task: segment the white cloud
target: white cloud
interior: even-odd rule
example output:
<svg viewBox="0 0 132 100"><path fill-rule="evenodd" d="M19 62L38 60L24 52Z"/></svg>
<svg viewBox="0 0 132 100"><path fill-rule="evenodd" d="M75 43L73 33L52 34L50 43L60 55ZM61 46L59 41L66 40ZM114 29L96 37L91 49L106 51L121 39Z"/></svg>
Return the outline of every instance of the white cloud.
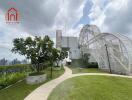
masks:
<svg viewBox="0 0 132 100"><path fill-rule="evenodd" d="M61 4L60 8L60 12L57 14L55 24L55 28L58 28L63 30L64 34L64 35L68 35L68 33L72 30L74 30L73 28L74 26L80 19L83 15L83 11L84 5L86 1L87 0L65 0L65 2ZM66 32L67 34L65 34L65 30Z"/></svg>
<svg viewBox="0 0 132 100"><path fill-rule="evenodd" d="M43 33L49 34L50 35L54 35L50 33L56 32L55 31L56 29L54 28L63 27L64 29L64 23L66 23L67 29L68 30L74 26L83 14L83 10L84 4L86 0L50 0L37 1L35 0L27 0L19 1L21 0L16 0L15 3L16 4L12 6L16 7L19 11L21 16L21 20L20 25L22 29L27 32L34 35L40 35ZM11 4L9 6L8 4L9 0L0 0L1 2L1 4L0 9L4 12L5 12L10 8Z"/></svg>
<svg viewBox="0 0 132 100"><path fill-rule="evenodd" d="M83 24L79 24L75 29L71 29L68 31L66 35L75 37L79 37L80 31L84 25Z"/></svg>
<svg viewBox="0 0 132 100"><path fill-rule="evenodd" d="M105 0L100 0L100 3L99 2L98 4L99 0L98 1L96 0L92 0L97 2L94 2L96 3L92 2L96 5L96 7L91 9L94 11L92 11L90 15L89 15L92 21L91 22L92 24L96 24L103 32L109 32L118 33L127 34L131 34L132 30L132 18L131 20L132 13L130 9L132 9L132 4L131 6L132 1L130 0L109 0L106 5L105 5L103 9L102 8L100 4L101 3L105 2L103 1ZM98 17L94 18L94 16L90 16L95 14Z"/></svg>
<svg viewBox="0 0 132 100"><path fill-rule="evenodd" d="M62 29L64 33L64 31L65 26L64 23L66 23L66 26L67 34L63 33L65 34L63 35L73 34L74 36L76 35L72 33L78 32L76 31L79 30L79 26L78 25L77 29L73 29L73 27L80 19L82 15L83 17L83 8L86 0L45 0L41 1L31 0L24 0L22 1L18 0L14 1L14 4L10 3L12 1L6 0L0 0L1 4L0 5L0 14L1 12L0 19L0 58L7 57L5 58L11 59L15 57L17 57L21 58L20 56L12 54L10 51L12 47L12 41L14 38L21 37L26 38L24 37L35 35L42 35L42 36L46 34L50 35L53 39L54 41L55 39L55 30L59 28ZM21 17L21 20L19 24L6 24L5 21L5 14L8 9L13 6L18 9L20 13Z"/></svg>
<svg viewBox="0 0 132 100"><path fill-rule="evenodd" d="M22 37L24 38L28 36L32 36L26 32L22 31L19 25L20 24L9 24L5 23L5 20L3 15L5 14L1 13L0 18L0 59L2 59L4 57L10 60L13 59L17 58L21 59L25 58L24 57L17 54L15 54L11 53L11 48L13 47L12 42L14 38L18 38ZM2 12L1 9L0 12Z"/></svg>

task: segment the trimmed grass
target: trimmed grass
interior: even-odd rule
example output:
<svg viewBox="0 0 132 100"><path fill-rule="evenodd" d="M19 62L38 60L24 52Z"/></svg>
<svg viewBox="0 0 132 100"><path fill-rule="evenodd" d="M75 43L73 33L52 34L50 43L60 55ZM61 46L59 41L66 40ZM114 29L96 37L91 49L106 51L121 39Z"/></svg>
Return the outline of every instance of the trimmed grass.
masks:
<svg viewBox="0 0 132 100"><path fill-rule="evenodd" d="M27 82L23 81L21 82L20 82L16 84L15 85L3 90L0 90L0 100L22 100L30 93L35 89L41 85L45 83L34 85L29 85L25 83ZM53 75L52 79L57 78L58 77L64 73L64 69L60 70L55 70L53 71ZM51 80L50 75L50 69L48 69L46 70L47 76L48 78L46 82Z"/></svg>
<svg viewBox="0 0 132 100"><path fill-rule="evenodd" d="M73 74L82 73L107 73L97 68L86 68L74 67L69 67L72 71Z"/></svg>
<svg viewBox="0 0 132 100"><path fill-rule="evenodd" d="M132 100L132 79L116 77L106 76L78 76L80 77L76 77L66 80L56 87L52 92L48 99L49 100Z"/></svg>

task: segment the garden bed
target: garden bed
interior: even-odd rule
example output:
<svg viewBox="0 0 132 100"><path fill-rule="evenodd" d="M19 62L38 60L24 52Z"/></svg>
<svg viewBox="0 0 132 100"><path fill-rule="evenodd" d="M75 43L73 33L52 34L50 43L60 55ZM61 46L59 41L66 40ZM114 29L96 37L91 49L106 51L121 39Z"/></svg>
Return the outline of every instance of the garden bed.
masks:
<svg viewBox="0 0 132 100"><path fill-rule="evenodd" d="M0 89L2 89L8 87L8 86L13 84L19 81L20 80L24 79L26 75L26 73L20 73L16 72L18 73L14 73L3 75L0 77Z"/></svg>
<svg viewBox="0 0 132 100"><path fill-rule="evenodd" d="M32 85L29 85L25 82L27 81L21 81L23 82L19 82L12 86L6 89L2 90L0 90L0 99L3 100L22 100L30 93L35 89L44 83ZM50 68L47 68L45 71L46 75L47 73L47 78L46 82L47 82L58 77L64 73L64 69L63 68L60 70L53 70L53 75L51 80Z"/></svg>

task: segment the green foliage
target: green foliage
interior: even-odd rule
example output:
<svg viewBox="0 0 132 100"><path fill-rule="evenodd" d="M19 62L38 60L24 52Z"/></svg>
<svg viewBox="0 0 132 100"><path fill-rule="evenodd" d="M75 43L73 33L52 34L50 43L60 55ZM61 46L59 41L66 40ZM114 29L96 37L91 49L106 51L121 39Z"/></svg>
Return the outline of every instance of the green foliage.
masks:
<svg viewBox="0 0 132 100"><path fill-rule="evenodd" d="M0 71L1 71L14 70L20 68L18 69L23 69L21 70L26 71L30 69L28 68L32 65L24 64L16 64L18 65L5 66L0 66Z"/></svg>
<svg viewBox="0 0 132 100"><path fill-rule="evenodd" d="M68 52L66 52L70 50L71 49L67 47L63 47L61 51L61 53L62 59L66 58L68 56Z"/></svg>
<svg viewBox="0 0 132 100"><path fill-rule="evenodd" d="M53 62L57 62L56 61L60 60L60 51L54 48L53 48L51 52L52 52L51 58L49 59Z"/></svg>
<svg viewBox="0 0 132 100"><path fill-rule="evenodd" d="M73 66L71 67L69 67L72 71L73 74L84 73L106 73L106 72L101 70L97 68L82 68L78 67L74 66L76 67Z"/></svg>
<svg viewBox="0 0 132 100"><path fill-rule="evenodd" d="M72 66L86 68L98 68L98 63L96 62L89 62L85 63L87 62L83 63L85 62L81 59L73 59L72 62Z"/></svg>
<svg viewBox="0 0 132 100"><path fill-rule="evenodd" d="M0 71L4 73L1 73L0 78L0 89L4 88L12 84L13 84L22 79L31 71L29 67L30 66L32 65L22 64L16 64L18 65L6 66L0 66ZM20 69L19 73L17 70L15 73L16 68L17 69ZM9 72L11 71L15 71L13 72Z"/></svg>
<svg viewBox="0 0 132 100"><path fill-rule="evenodd" d="M4 88L10 85L15 83L21 79L23 79L26 75L26 73L12 73L10 74L2 75L2 77L0 77L0 89Z"/></svg>
<svg viewBox="0 0 132 100"><path fill-rule="evenodd" d="M38 37L37 36L33 39L30 37L25 38L27 39L19 38L14 39L13 43L14 45L13 49L12 47L12 52L18 53L27 57L27 59L31 59L31 63L35 65L37 66L35 67L38 73L39 71L40 73L40 69L41 70L39 65L41 64L39 63L47 63L45 62L50 61L51 64L53 64L53 62L59 59L59 51L57 50L53 47L54 43L53 42L50 38L50 37L46 35L44 38Z"/></svg>
<svg viewBox="0 0 132 100"><path fill-rule="evenodd" d="M44 83L32 85L27 84L25 80L24 81L16 83L16 84L6 89L2 90L0 90L0 100L24 100L25 97L29 94L35 89L41 85L44 84ZM53 71L53 75L52 79L54 79L58 77L64 73L64 69L60 69L62 70L55 70ZM50 68L46 68L48 69L45 69L45 73L47 74L47 81L46 82L51 80L50 75Z"/></svg>
<svg viewBox="0 0 132 100"><path fill-rule="evenodd" d="M98 68L98 63L96 62L89 62L90 56L90 54L86 53L81 57L83 58L79 59L73 59L72 62L72 66L80 67L85 68Z"/></svg>
<svg viewBox="0 0 132 100"><path fill-rule="evenodd" d="M92 62L85 65L87 66L85 67L90 68L98 68L98 63L94 62Z"/></svg>
<svg viewBox="0 0 132 100"><path fill-rule="evenodd" d="M63 51L63 49L60 53L60 60L61 60L65 59L68 55L67 51Z"/></svg>
<svg viewBox="0 0 132 100"><path fill-rule="evenodd" d="M56 62L58 64L54 67L59 67L59 61L62 60L68 56L68 55L67 51L63 48L61 51L54 48L52 50L52 57L51 58L52 62Z"/></svg>
<svg viewBox="0 0 132 100"><path fill-rule="evenodd" d="M42 72L37 73L39 72L35 72L28 75L31 76L42 75L46 73Z"/></svg>

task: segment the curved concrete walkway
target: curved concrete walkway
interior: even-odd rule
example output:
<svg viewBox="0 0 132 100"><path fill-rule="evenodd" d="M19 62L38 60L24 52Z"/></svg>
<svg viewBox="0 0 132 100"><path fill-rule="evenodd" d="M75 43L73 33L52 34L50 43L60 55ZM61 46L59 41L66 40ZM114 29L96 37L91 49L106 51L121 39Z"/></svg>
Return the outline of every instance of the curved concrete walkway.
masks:
<svg viewBox="0 0 132 100"><path fill-rule="evenodd" d="M49 95L56 86L63 81L71 77L72 76L72 72L71 69L67 68L69 67L64 67L65 71L65 73L61 76L60 77L50 81L41 86L35 90L24 99L25 100L47 100L47 99Z"/></svg>
<svg viewBox="0 0 132 100"><path fill-rule="evenodd" d="M120 75L112 74L98 73L86 73L76 74L72 74L72 70L70 68L66 67L64 67L65 71L65 73L58 78L55 79L48 82L43 85L42 85L35 90L24 99L25 100L47 100L48 98L48 97L54 88L59 84L65 80L69 78L76 77L76 76L89 75L99 75L108 76L123 77L128 78L132 78L132 76L128 76Z"/></svg>

